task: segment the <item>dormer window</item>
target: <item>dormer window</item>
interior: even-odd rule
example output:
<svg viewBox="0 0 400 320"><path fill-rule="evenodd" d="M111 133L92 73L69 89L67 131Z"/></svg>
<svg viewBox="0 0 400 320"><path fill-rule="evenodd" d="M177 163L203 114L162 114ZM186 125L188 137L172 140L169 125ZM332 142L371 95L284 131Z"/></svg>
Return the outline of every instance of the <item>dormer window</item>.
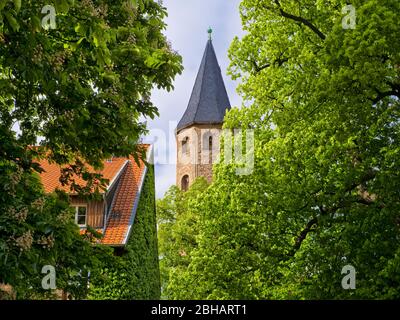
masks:
<svg viewBox="0 0 400 320"><path fill-rule="evenodd" d="M87 225L87 206L76 206L74 207L75 211L75 220L76 224L80 227L86 227Z"/></svg>

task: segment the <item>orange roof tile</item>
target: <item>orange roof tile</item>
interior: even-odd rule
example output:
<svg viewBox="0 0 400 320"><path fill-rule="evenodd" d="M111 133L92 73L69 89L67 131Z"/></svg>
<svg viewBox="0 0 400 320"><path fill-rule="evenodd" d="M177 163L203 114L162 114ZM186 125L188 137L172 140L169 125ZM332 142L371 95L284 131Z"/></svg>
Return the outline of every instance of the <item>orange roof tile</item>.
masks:
<svg viewBox="0 0 400 320"><path fill-rule="evenodd" d="M133 220L135 216L135 204L138 200L138 195L142 180L144 178L145 170L145 166L143 162L141 162L140 167L131 159L125 168L121 178L112 209L109 215L103 239L102 239L101 243L109 245L118 245L125 244L130 228L133 223Z"/></svg>
<svg viewBox="0 0 400 320"><path fill-rule="evenodd" d="M118 187L114 198L113 205L110 212L103 232L104 236L99 242L103 244L116 246L125 245L136 213L137 205L139 200L138 196L146 173L146 167L143 160L140 160L140 167L136 162L132 156L128 158L113 158L111 162L105 161L103 170L97 173L102 173L104 178L109 179L110 183L121 173ZM70 190L68 186L62 186L59 181L61 166L49 163L46 159L38 162L45 171L40 174L41 180L46 192L50 193L54 191L58 188L67 192ZM85 182L76 176L75 182L84 187ZM149 152L150 145L142 145L146 152Z"/></svg>
<svg viewBox="0 0 400 320"><path fill-rule="evenodd" d="M62 167L59 165L54 163L50 163L47 159L39 160L40 165L45 172L40 173L40 177L46 193L51 193L58 189L66 192L70 192L70 188L68 185L62 186L59 180L61 176L61 171ZM104 161L104 169L96 171L89 167L89 170L93 173L101 173L106 180L107 178L110 182L113 180L123 167L128 159L126 158L113 158L112 161ZM86 182L75 174L74 176L75 183L82 187L86 186Z"/></svg>

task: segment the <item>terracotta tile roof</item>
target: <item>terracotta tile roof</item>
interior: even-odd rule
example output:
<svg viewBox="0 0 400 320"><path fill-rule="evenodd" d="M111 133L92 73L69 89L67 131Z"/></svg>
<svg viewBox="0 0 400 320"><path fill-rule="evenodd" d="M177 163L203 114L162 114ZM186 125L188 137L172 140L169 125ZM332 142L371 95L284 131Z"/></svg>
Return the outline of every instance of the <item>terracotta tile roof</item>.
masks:
<svg viewBox="0 0 400 320"><path fill-rule="evenodd" d="M70 192L70 188L68 185L62 186L59 180L61 175L61 171L62 167L57 164L53 163L49 163L48 159L44 159L39 161L40 166L45 170L40 175L41 181L44 187L46 193L51 193L58 189L62 190L66 192ZM103 170L97 171L93 170L90 166L89 169L91 172L102 173L103 177L111 182L113 180L123 167L128 159L126 158L113 158L112 161L105 161ZM87 184L78 176L74 176L75 183L83 187Z"/></svg>
<svg viewBox="0 0 400 320"><path fill-rule="evenodd" d="M106 245L119 246L125 245L136 213L137 206L139 199L139 193L147 170L143 160L139 161L140 165L137 164L133 157L127 158L113 158L111 162L104 161L104 169L99 172L103 174L103 176L111 181L121 174L119 180L112 207L107 219L105 227L101 232L104 236L99 242ZM39 161L39 163L45 171L39 175L47 193L53 192L57 188L69 192L69 186L62 187L59 181L61 167L55 164L51 164L46 160ZM150 145L142 145L148 154L150 151ZM76 183L81 183L84 187L84 182L76 178ZM85 234L85 229L81 229L81 234Z"/></svg>
<svg viewBox="0 0 400 320"><path fill-rule="evenodd" d="M136 212L136 206L139 199L138 194L140 188L145 174L145 166L143 162L141 162L140 167L131 159L124 169L115 197L111 212L110 211L104 235L101 243L109 245L120 245L125 243Z"/></svg>

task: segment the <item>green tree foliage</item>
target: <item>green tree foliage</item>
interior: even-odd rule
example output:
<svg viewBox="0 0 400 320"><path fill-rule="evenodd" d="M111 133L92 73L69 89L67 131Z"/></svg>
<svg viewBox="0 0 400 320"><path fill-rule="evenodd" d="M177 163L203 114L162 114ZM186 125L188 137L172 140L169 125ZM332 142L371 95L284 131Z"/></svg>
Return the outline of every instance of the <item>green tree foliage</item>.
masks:
<svg viewBox="0 0 400 320"><path fill-rule="evenodd" d="M191 253L197 246L197 241L196 236L198 235L199 217L193 206L200 202L203 196L203 192L207 189L208 185L207 181L202 178L198 178L193 184L188 192L184 192L175 186L172 186L167 192L164 198L157 201L157 215L159 244L160 266L161 275L162 295L163 298L173 298L190 299L191 295L184 286L181 286L180 277L187 268L191 260Z"/></svg>
<svg viewBox="0 0 400 320"><path fill-rule="evenodd" d="M0 126L1 130L0 140L1 144L0 179L0 200L2 212L0 214L0 283L12 284L13 295L18 299L56 298L54 290L42 290L42 280L46 273L42 275L42 268L47 265L53 266L56 271L56 288L67 292L76 298L82 298L86 296L87 273L106 257L111 254L110 250L90 245L86 236L81 236L65 194L61 193L50 195L45 194L38 175L23 169L24 156L27 150L21 148L16 141L13 132L4 130L4 126ZM9 154L18 155L20 163L4 159ZM7 294L1 293L0 298L7 298Z"/></svg>
<svg viewBox="0 0 400 320"><path fill-rule="evenodd" d="M193 205L199 218L197 246L192 252L188 266L177 278L180 282L174 297L184 298L188 291L195 298L235 299L239 298L316 299L344 299L353 298L388 299L400 297L400 204L399 189L400 181L399 144L400 52L398 16L400 12L400 2L396 0L382 0L352 1L357 14L356 29L345 29L342 24L344 1L244 0L240 7L244 30L248 33L241 39L234 39L230 51L232 77L243 80L239 90L249 107L232 110L225 119L225 128L250 128L255 130L255 169L250 176L237 176L234 165L217 165L214 182L200 201ZM343 290L341 268L350 264L356 268L356 290ZM180 294L181 286L186 289Z"/></svg>
<svg viewBox="0 0 400 320"><path fill-rule="evenodd" d="M147 174L141 193L137 212L126 248L120 250L116 249L117 255L109 258L98 265L91 273L91 282L89 296L90 299L114 299L143 300L150 299L154 300L160 298L160 274L158 258L158 244L157 239L156 216L155 188L154 181L154 168L151 166Z"/></svg>
<svg viewBox="0 0 400 320"><path fill-rule="evenodd" d="M56 29L42 27L42 20L51 12L41 13L48 1L12 1L0 0L0 179L1 183L0 208L1 231L0 238L0 281L18 287L40 291L40 285L30 283L33 274L49 261L46 256L53 256L53 266L64 262L76 273L83 269L91 255L87 253L88 247L78 239L78 229L72 226L72 213L65 223L56 224L57 216L67 209L65 199L59 195L45 196L34 174L42 169L34 162L42 156L57 164L74 164L63 169L61 181L72 183L74 191L83 192L101 188L104 182L100 176L89 174L83 163L99 168L104 160L112 155L123 156L135 153L138 139L145 131L145 125L139 121L139 117L152 118L157 115L157 108L149 100L151 89L155 86L171 90L174 76L182 70L181 57L173 51L163 34L166 10L159 2L150 0L130 0L126 1L88 0L83 1L65 0L55 1ZM54 241L54 246L61 250L48 250L37 243L42 236ZM74 173L88 181L87 188L79 189L71 180ZM34 203L43 198L45 212L39 215ZM20 129L18 136L11 130L17 122ZM37 137L41 137L40 148L29 147L37 144ZM64 281L65 287L72 281Z"/></svg>
<svg viewBox="0 0 400 320"><path fill-rule="evenodd" d="M22 6L13 6L13 1L0 1L0 37L1 41L0 54L1 121L9 126L18 120L22 133L20 141L26 145L35 144L37 135L43 137L41 144L51 150L50 158L58 162L68 163L80 156L91 164L100 165L102 160L114 154L127 155L132 153L138 139L145 129L138 119L142 116L154 118L158 111L149 100L151 90L154 86L171 89L174 76L181 71L181 58L173 52L162 33L166 11L159 3L150 0L128 1L84 1L63 0L55 2L57 29L44 30L38 23L45 15L40 13L47 1L24 1Z"/></svg>

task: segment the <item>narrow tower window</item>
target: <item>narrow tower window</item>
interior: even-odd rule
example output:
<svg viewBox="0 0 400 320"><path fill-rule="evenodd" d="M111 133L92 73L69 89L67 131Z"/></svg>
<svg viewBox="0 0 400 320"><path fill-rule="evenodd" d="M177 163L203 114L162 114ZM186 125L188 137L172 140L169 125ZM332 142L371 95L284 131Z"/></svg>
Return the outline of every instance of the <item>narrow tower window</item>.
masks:
<svg viewBox="0 0 400 320"><path fill-rule="evenodd" d="M213 162L213 135L209 132L203 135L203 137L202 150L203 148L202 163L203 164L212 164Z"/></svg>
<svg viewBox="0 0 400 320"><path fill-rule="evenodd" d="M182 140L182 154L185 155L189 155L189 139L190 138L186 137Z"/></svg>
<svg viewBox="0 0 400 320"><path fill-rule="evenodd" d="M209 164L212 164L213 162L213 153L212 155L213 147L213 138L211 135L208 140L208 144L209 156Z"/></svg>
<svg viewBox="0 0 400 320"><path fill-rule="evenodd" d="M188 175L184 175L182 178L181 185L181 190L186 191L188 190L189 186L189 177Z"/></svg>

